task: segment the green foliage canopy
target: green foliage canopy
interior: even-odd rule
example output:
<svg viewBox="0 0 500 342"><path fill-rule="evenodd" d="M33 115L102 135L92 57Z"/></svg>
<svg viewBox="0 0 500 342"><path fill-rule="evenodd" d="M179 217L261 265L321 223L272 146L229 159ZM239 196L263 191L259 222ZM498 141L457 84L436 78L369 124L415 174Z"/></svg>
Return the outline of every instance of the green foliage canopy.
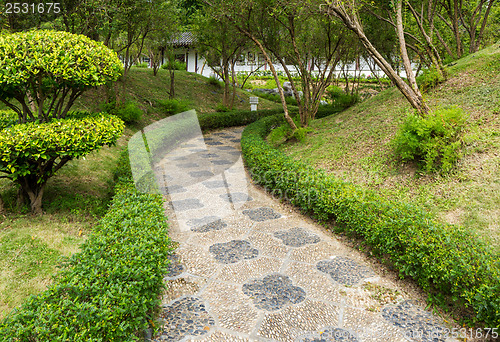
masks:
<svg viewBox="0 0 500 342"><path fill-rule="evenodd" d="M40 30L12 34L5 36L0 36L0 100L17 113L20 123L38 120L44 122L48 121L52 118L64 118L75 100L87 89L117 80L123 70L122 64L115 53L102 44L82 35L77 35L65 32Z"/></svg>

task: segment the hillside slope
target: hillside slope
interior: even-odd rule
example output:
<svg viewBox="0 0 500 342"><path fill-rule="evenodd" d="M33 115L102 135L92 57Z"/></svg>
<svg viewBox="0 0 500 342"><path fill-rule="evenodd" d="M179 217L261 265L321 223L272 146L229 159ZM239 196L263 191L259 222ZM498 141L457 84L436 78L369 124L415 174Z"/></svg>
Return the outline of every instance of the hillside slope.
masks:
<svg viewBox="0 0 500 342"><path fill-rule="evenodd" d="M159 69L157 76L153 76L152 69L134 67L128 72L126 80L121 80L115 83L113 90L119 100L124 101L130 100L138 103L141 108L147 113L148 122L162 118L161 110L157 105L158 100L167 100L169 96L170 78L167 70ZM190 110L195 108L198 113L207 113L214 112L217 106L222 103L223 93L223 83L216 84L210 83L209 79L200 75L183 71L175 71L175 99L185 102ZM103 88L91 90L85 93L75 105L75 108L85 110L98 111L101 104L106 101L106 95ZM252 94L246 91L237 89L234 105L234 109L250 110L249 98ZM263 99L259 99L259 109L281 108L280 104Z"/></svg>
<svg viewBox="0 0 500 342"><path fill-rule="evenodd" d="M466 131L463 136L465 145L462 159L449 176L427 175L420 173L415 165L401 164L392 151L390 142L406 116L412 109L396 89L389 89L335 116L313 121L311 125L314 130L303 143L287 144L280 147L288 154L326 170L347 181L362 184L379 191L391 199L409 201L419 204L438 215L443 221L463 225L484 237L488 243L498 250L500 246L500 44L495 45L460 60L449 69L449 79L424 96L432 108L453 105L461 107L469 116Z"/></svg>

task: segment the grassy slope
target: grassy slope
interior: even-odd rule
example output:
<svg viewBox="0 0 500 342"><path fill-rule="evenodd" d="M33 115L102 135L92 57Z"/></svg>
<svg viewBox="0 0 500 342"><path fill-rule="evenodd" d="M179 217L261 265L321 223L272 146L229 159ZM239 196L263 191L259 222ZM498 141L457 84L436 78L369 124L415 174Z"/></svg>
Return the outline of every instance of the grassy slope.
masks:
<svg viewBox="0 0 500 342"><path fill-rule="evenodd" d="M163 117L155 105L155 100L166 100L169 96L168 91L170 84L170 80L168 71L160 69L157 76L153 76L152 70L144 68L133 68L129 71L126 82L117 82L115 88L120 97L126 100L132 100L138 102L141 108L148 113L148 122L153 119L159 119ZM207 113L214 112L217 105L222 103L223 91L223 85L218 86L209 84L207 78L200 75L183 71L176 71L175 76L175 98L180 99L189 103L189 108L194 108L199 113ZM77 108L83 109L98 110L99 106L104 100L101 92L93 90L88 92L76 105ZM250 110L249 100L249 96L254 96L248 92L238 89L235 98L234 109ZM262 99L260 99L259 109L280 108L279 104Z"/></svg>
<svg viewBox="0 0 500 342"><path fill-rule="evenodd" d="M60 257L76 252L88 233L106 211L114 187L113 172L121 150L126 146L128 138L134 133L128 128L116 147L106 147L81 159L72 161L65 166L48 183L44 197L44 210L46 214L41 217L33 217L24 210L24 214L14 213L15 197L15 189L9 181L0 179L0 192L6 203L8 213L0 216L0 318L7 314L12 308L20 304L25 297L43 290L50 282L50 275L54 273ZM125 92L124 98L137 101L144 110L148 112L140 126L162 117L152 105L156 99L168 99L167 89L169 82L167 71L160 70L159 75L154 77L151 70L134 68L129 72L129 79L125 86L119 82L116 88ZM192 107L203 113L213 112L216 106L222 100L222 88L207 83L207 78L185 72L176 72L176 98L190 102ZM101 100L99 91L93 90L85 94L74 107L74 109L98 110ZM248 92L238 91L235 108L249 109ZM261 99L262 108L275 108L281 105Z"/></svg>
<svg viewBox="0 0 500 342"><path fill-rule="evenodd" d="M500 246L500 58L500 45L495 45L463 59L450 68L450 79L425 96L431 108L448 105L457 105L469 113L468 128L463 138L466 144L463 152L464 156L451 174L445 177L433 175L421 175L415 165L401 165L391 151L390 141L411 108L396 89L390 89L337 115L312 122L314 132L308 136L304 143L282 146L283 150L295 157L327 170L345 180L366 185L396 200L400 199L420 204L436 214L444 221L461 224L483 236L497 251Z"/></svg>

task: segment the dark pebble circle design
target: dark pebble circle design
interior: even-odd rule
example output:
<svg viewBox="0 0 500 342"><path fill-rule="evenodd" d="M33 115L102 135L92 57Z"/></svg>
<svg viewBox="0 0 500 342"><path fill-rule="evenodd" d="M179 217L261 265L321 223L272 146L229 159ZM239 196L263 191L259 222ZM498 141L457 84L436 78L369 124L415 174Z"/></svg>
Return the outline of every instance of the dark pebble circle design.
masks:
<svg viewBox="0 0 500 342"><path fill-rule="evenodd" d="M163 331L156 341L172 341L176 342L181 340L187 336L200 336L208 333L211 328L215 326L215 319L207 312L206 307L203 301L194 297L186 297L178 300L172 304L163 308L161 316L164 321Z"/></svg>
<svg viewBox="0 0 500 342"><path fill-rule="evenodd" d="M285 231L279 231L274 233L275 237L282 240L285 245L292 247L300 247L304 246L308 244L314 244L319 242L320 240L319 236L311 233L304 229L299 227L295 227Z"/></svg>
<svg viewBox="0 0 500 342"><path fill-rule="evenodd" d="M172 160L176 161L180 161L187 160L187 157L185 156L180 156L172 158Z"/></svg>
<svg viewBox="0 0 500 342"><path fill-rule="evenodd" d="M214 158L218 157L218 155L214 153L209 153L200 155L202 158Z"/></svg>
<svg viewBox="0 0 500 342"><path fill-rule="evenodd" d="M201 183L206 187L210 189L221 188L226 187L226 183L222 180L218 180L214 181L206 181Z"/></svg>
<svg viewBox="0 0 500 342"><path fill-rule="evenodd" d="M252 248L251 243L245 240L234 240L224 243L217 243L211 246L210 246L209 250L214 256L217 261L224 264L229 264L236 263L242 260L247 260L255 258L258 256L258 249Z"/></svg>
<svg viewBox="0 0 500 342"><path fill-rule="evenodd" d="M187 191L188 190L184 187L180 185L169 185L171 186L167 186L167 191L169 194L182 193Z"/></svg>
<svg viewBox="0 0 500 342"><path fill-rule="evenodd" d="M232 164L232 162L228 160L212 160L211 163L213 163L215 165L223 165Z"/></svg>
<svg viewBox="0 0 500 342"><path fill-rule="evenodd" d="M241 141L241 139L233 139L229 141L232 141L230 142L236 143L240 143Z"/></svg>
<svg viewBox="0 0 500 342"><path fill-rule="evenodd" d="M223 143L216 141L206 141L206 143L205 141L206 145L214 146L219 145L223 145Z"/></svg>
<svg viewBox="0 0 500 342"><path fill-rule="evenodd" d="M333 327L326 327L321 333L313 334L308 334L300 336L294 341L299 342L334 342L338 341L347 342L359 342L355 334L355 333L349 331L344 329Z"/></svg>
<svg viewBox="0 0 500 342"><path fill-rule="evenodd" d="M203 204L199 202L199 199L191 198L183 200L172 201L171 204L174 210L182 211L194 209L198 209L204 207L204 205Z"/></svg>
<svg viewBox="0 0 500 342"><path fill-rule="evenodd" d="M366 278L373 275L373 272L368 268L364 266L360 265L354 261L350 259L342 257L337 257L331 260L325 260L319 261L317 265L317 269L322 272L326 273L330 275L332 279L341 284L350 286L355 284L364 278Z"/></svg>
<svg viewBox="0 0 500 342"><path fill-rule="evenodd" d="M300 303L305 299L306 293L302 288L293 285L291 280L288 276L276 273L265 276L265 278L253 280L244 284L242 289L244 293L252 298L255 307L262 310L273 311L279 310L287 306Z"/></svg>
<svg viewBox="0 0 500 342"><path fill-rule="evenodd" d="M255 221L260 222L268 220L280 218L282 216L271 208L267 207L259 207L261 208L249 209L245 210L241 213L248 216L251 220Z"/></svg>
<svg viewBox="0 0 500 342"><path fill-rule="evenodd" d="M220 195L220 199L221 198L226 201L231 203L244 202L251 201L254 199L253 198L246 194L241 192L235 192L233 193Z"/></svg>
<svg viewBox="0 0 500 342"><path fill-rule="evenodd" d="M180 168L193 168L198 167L200 166L196 163L185 163L181 164L177 164L176 166Z"/></svg>
<svg viewBox="0 0 500 342"><path fill-rule="evenodd" d="M188 151L195 153L203 152L207 152L207 150L203 148L194 148L196 149L191 149Z"/></svg>
<svg viewBox="0 0 500 342"><path fill-rule="evenodd" d="M215 216L209 216L199 219L193 219L188 221L187 224L191 226L191 231L201 233L205 233L211 231L216 231L221 230L226 227L227 227L227 223L226 223L221 219Z"/></svg>
<svg viewBox="0 0 500 342"><path fill-rule="evenodd" d="M425 342L435 342L444 341L444 328L435 322L431 314L420 307L410 300L407 300L395 307L393 306L387 306L382 311L382 316L394 325L405 330L405 336Z"/></svg>
<svg viewBox="0 0 500 342"><path fill-rule="evenodd" d="M234 150L237 149L231 146L217 146L217 149L222 150Z"/></svg>
<svg viewBox="0 0 500 342"><path fill-rule="evenodd" d="M208 171L192 171L188 173L190 174L189 175L194 178L202 178L214 176L214 174L212 172Z"/></svg>
<svg viewBox="0 0 500 342"><path fill-rule="evenodd" d="M173 254L168 257L170 261L168 268L168 272L166 276L165 277L166 280L174 278L178 276L184 272L184 267L180 262L178 255L174 254Z"/></svg>

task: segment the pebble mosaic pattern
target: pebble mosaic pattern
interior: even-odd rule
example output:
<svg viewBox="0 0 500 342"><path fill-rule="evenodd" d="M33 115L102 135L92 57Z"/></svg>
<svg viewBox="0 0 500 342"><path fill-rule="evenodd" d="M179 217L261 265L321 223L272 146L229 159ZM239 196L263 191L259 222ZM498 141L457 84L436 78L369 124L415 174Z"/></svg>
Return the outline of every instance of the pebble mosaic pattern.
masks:
<svg viewBox="0 0 500 342"><path fill-rule="evenodd" d="M177 255L173 254L168 257L170 261L170 263L168 267L168 272L165 278L166 279L170 279L174 278L178 276L184 272L184 267L180 262L179 258Z"/></svg>
<svg viewBox="0 0 500 342"><path fill-rule="evenodd" d="M301 288L292 284L292 282L288 276L280 274L272 274L266 276L262 279L258 279L245 283L242 288L244 293L253 299L255 307L262 310L273 311L279 310L289 305L301 303L305 299L306 295L305 291Z"/></svg>
<svg viewBox="0 0 500 342"><path fill-rule="evenodd" d="M406 336L417 339L424 342L433 342L446 341L441 338L443 335L443 327L435 323L430 313L424 310L409 300L407 300L395 307L392 306L386 307L382 310L382 316L394 325L405 330Z"/></svg>
<svg viewBox="0 0 500 342"><path fill-rule="evenodd" d="M249 209L245 210L241 213L248 216L251 220L255 221L260 222L268 220L280 218L282 216L271 208L267 207L259 207L261 208Z"/></svg>
<svg viewBox="0 0 500 342"><path fill-rule="evenodd" d="M319 261L317 265L317 269L322 272L329 274L333 280L342 284L350 286L356 284L361 280L374 274L372 271L366 267L361 265L350 259L338 256L331 260L325 260Z"/></svg>
<svg viewBox="0 0 500 342"><path fill-rule="evenodd" d="M226 187L226 182L222 180L218 180L214 181L206 181L201 183L206 187L210 189L221 188ZM229 187L229 184L228 185Z"/></svg>
<svg viewBox="0 0 500 342"><path fill-rule="evenodd" d="M209 216L209 221L207 220L199 219L200 222L191 226L191 231L201 233L205 233L211 231L216 231L221 230L226 227L227 227L227 223L226 223L222 220L221 219L214 216ZM189 220L192 221L194 220Z"/></svg>
<svg viewBox="0 0 500 342"><path fill-rule="evenodd" d="M247 260L255 258L258 256L258 250L252 247L250 242L243 240L234 240L224 243L218 243L210 246L209 250L214 256L217 261L224 264L230 264L239 262L241 260Z"/></svg>
<svg viewBox="0 0 500 342"><path fill-rule="evenodd" d="M172 304L163 308L161 315L162 318L165 323L161 335L154 341L179 341L187 336L200 336L208 333L213 326L215 326L215 320L207 311L205 305L202 300L194 297L186 297L176 301Z"/></svg>
<svg viewBox="0 0 500 342"><path fill-rule="evenodd" d="M180 168L192 168L199 167L199 165L195 163L185 163L181 164L177 164L176 166Z"/></svg>
<svg viewBox="0 0 500 342"><path fill-rule="evenodd" d="M182 211L201 208L205 205L199 202L199 199L191 198L189 199L173 201L171 203L174 209L178 211Z"/></svg>
<svg viewBox="0 0 500 342"><path fill-rule="evenodd" d="M218 157L218 155L214 153L209 153L200 155L202 158L214 158Z"/></svg>
<svg viewBox="0 0 500 342"><path fill-rule="evenodd" d="M220 199L221 198L226 201L231 203L244 202L251 201L254 199L247 194L239 192L235 192L233 193L220 195Z"/></svg>
<svg viewBox="0 0 500 342"><path fill-rule="evenodd" d="M282 240L285 245L292 247L301 247L307 244L314 244L319 242L320 240L319 236L312 234L306 230L300 227L296 227L289 230L275 232L274 235L277 238Z"/></svg>
<svg viewBox="0 0 500 342"><path fill-rule="evenodd" d="M186 212L177 217L180 226L172 225L172 237L178 241L180 248L170 256L168 271L164 278L168 289L162 297L164 304L160 315L164 322L164 327L153 341L210 341L329 342L333 341L364 342L443 341L432 334L444 329L431 314L409 301L398 304L378 303L373 312L371 292L358 285L348 289L341 285L352 286L375 274L368 267L340 255L350 256L352 251L335 240L306 225L306 221L293 213L281 216L271 196L264 196L245 181L240 182L240 176L245 174L239 148L241 130L230 129L197 140L206 144L184 145L161 161L156 171L158 177L163 176L171 201L166 203L168 208ZM210 201L234 208L230 203L244 203L246 210L238 210L223 220L220 211L211 209ZM236 188L230 193L221 177L210 178L223 171L227 171L228 181L237 186L244 184L245 188ZM180 168L167 175L164 166L172 164ZM192 186L187 182L175 181L183 175L191 179ZM377 284L385 279L369 279ZM186 194L189 189L195 190L192 196ZM181 223L188 229L180 229ZM247 186L253 197L246 192Z"/></svg>
<svg viewBox="0 0 500 342"><path fill-rule="evenodd" d="M232 162L228 160L212 160L211 163L213 163L215 165L223 165L232 164Z"/></svg>
<svg viewBox="0 0 500 342"><path fill-rule="evenodd" d="M191 171L193 172L189 172L189 175L194 178L202 178L214 176L214 174L212 172L208 171Z"/></svg>
<svg viewBox="0 0 500 342"><path fill-rule="evenodd" d="M303 335L297 338L295 342L334 342L338 341L353 342L358 342L358 340L355 335L355 334L347 330L339 328L327 327L322 332L315 334L311 334Z"/></svg>
<svg viewBox="0 0 500 342"><path fill-rule="evenodd" d="M179 193L186 192L187 190L187 189L180 185L171 185L167 187L167 190L169 194Z"/></svg>

